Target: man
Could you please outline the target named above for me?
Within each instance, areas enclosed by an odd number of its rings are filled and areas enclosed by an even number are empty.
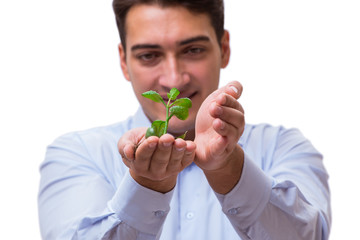
[[[328,177],[322,163],[322,157],[297,130],[265,125],[245,125],[244,112],[238,100],[243,87],[236,81],[218,89],[221,68],[226,68],[230,56],[229,33],[223,29],[223,4],[221,0],[185,1],[114,0],[113,4],[121,39],[119,50],[122,70],[126,79],[130,81],[141,106],[136,115],[118,124],[64,135],[49,146],[45,160],[41,167],[41,181],[39,199],[39,212],[43,239],[207,239],[328,239],[330,225],[330,215]],[[165,119],[164,107],[141,96],[144,91],[155,90],[166,100],[166,94],[173,86],[180,90],[180,97],[188,97],[194,103],[185,122],[175,118],[170,119],[169,133],[159,137],[144,138],[146,129],[155,119]],[[174,138],[188,130],[187,139]]]

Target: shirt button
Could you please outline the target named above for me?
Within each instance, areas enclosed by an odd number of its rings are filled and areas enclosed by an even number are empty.
[[[154,214],[156,217],[160,218],[164,216],[165,214],[165,212],[161,210],[157,210],[159,211],[155,211]]]
[[[233,215],[234,215],[238,214],[238,210],[236,208],[232,208],[228,210],[228,214]]]
[[[189,219],[189,220],[194,218],[194,213],[193,212],[190,212],[186,213],[186,218]]]

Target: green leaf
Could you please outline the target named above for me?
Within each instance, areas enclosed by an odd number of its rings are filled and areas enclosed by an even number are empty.
[[[142,97],[143,96],[156,102],[159,102],[164,104],[165,106],[165,103],[162,97],[155,91],[149,90],[151,91],[149,91],[142,93]]]
[[[182,106],[187,108],[191,108],[192,106],[192,101],[188,98],[181,98],[176,100],[175,100],[173,104],[171,105],[174,106]]]
[[[166,121],[158,120],[154,121],[151,126],[147,129],[145,137],[147,138],[150,136],[157,136],[159,137],[166,133],[168,128],[168,124],[170,119],[174,115],[181,120],[186,120],[189,114],[189,110],[192,106],[192,101],[188,98],[184,98],[176,99],[180,93],[176,88],[172,88],[168,94],[167,92],[167,96],[169,100],[168,103],[165,103],[163,98],[155,91],[149,90],[141,95],[156,102],[163,103],[166,109]],[[185,138],[186,133],[182,135],[181,134],[180,138]]]
[[[173,100],[177,99],[176,98],[180,93],[178,89],[174,88],[172,88],[169,93],[167,93],[168,98],[173,101]]]
[[[160,120],[156,120],[152,123],[152,127],[156,129],[157,136],[159,137],[163,135],[164,134],[165,122],[165,121]]]
[[[189,114],[188,108],[187,107],[179,106],[174,106],[170,108],[170,114],[173,115],[174,115],[181,120],[186,120]]]
[[[155,120],[149,128],[147,129],[145,137],[147,138],[151,136],[155,136],[159,137],[163,135],[164,134],[165,122],[166,121],[159,120]]]
[[[146,132],[145,137],[146,138],[150,137],[151,136],[157,136],[156,129],[152,127],[149,127]]]
[[[187,130],[185,133],[180,136],[176,137],[178,138],[185,139],[187,132]]]

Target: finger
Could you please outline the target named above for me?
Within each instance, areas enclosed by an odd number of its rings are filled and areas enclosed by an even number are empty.
[[[135,157],[135,158],[132,164],[133,168],[133,170],[139,173],[143,174],[147,172],[149,168],[151,160],[153,155],[156,150],[159,141],[159,137],[151,136],[145,140],[140,144],[136,150]]]
[[[222,106],[231,108],[236,109],[242,112],[244,112],[244,111],[241,105],[238,101],[237,99],[236,99],[232,96],[228,94],[224,93],[218,95],[215,101],[219,106]]]
[[[234,125],[230,124],[229,124],[218,118],[213,121],[213,127],[216,132],[220,135],[227,138],[229,142],[237,142],[242,134],[244,129],[244,125],[243,125],[240,127],[235,127]]]
[[[136,128],[127,132],[119,139],[118,144],[118,148],[119,152],[123,158],[127,157],[128,159],[133,160],[135,156],[134,156],[136,149],[137,146],[144,136],[144,132],[146,131],[146,128]],[[123,150],[126,149],[126,151]]]
[[[131,130],[125,133],[120,139],[118,143],[118,148],[121,149],[122,149],[126,144],[131,143],[135,145],[138,144],[145,135],[146,129],[148,128],[144,127],[140,127]]]
[[[137,147],[131,144],[126,144],[128,145],[125,145],[123,149],[120,150],[120,152],[122,156],[123,160],[124,160],[129,163],[131,163],[135,158],[135,148]],[[127,166],[129,167],[128,164]]]
[[[211,103],[213,104],[210,107],[210,113],[212,117],[221,119],[223,121],[228,124],[232,125],[236,128],[242,128],[245,122],[244,117],[244,115],[242,111],[232,108],[228,107],[220,106],[215,103]]]
[[[243,86],[237,81],[233,81],[229,83],[224,87],[224,92],[232,96],[237,99],[241,96],[243,90]]]
[[[173,145],[171,155],[170,160],[167,166],[167,171],[170,172],[175,172],[180,171],[180,170],[182,166],[181,161],[183,158],[186,148],[186,142],[182,139],[176,139]]]
[[[123,159],[133,160],[134,158],[134,154],[136,146],[137,145],[124,137],[123,137],[119,140],[118,144],[118,148],[119,152]]]
[[[165,134],[160,137],[157,149],[155,151],[152,157],[150,166],[149,167],[149,171],[155,175],[153,176],[159,176],[165,173],[171,154],[174,141],[175,140],[173,136],[169,134]]]
[[[232,82],[231,82],[225,86],[222,87],[211,93],[204,102],[209,101],[213,101],[218,96],[221,94],[227,94],[237,99],[241,96],[243,87],[242,86],[239,82],[235,81],[234,81]]]
[[[186,150],[184,154],[183,158],[181,162],[182,166],[182,170],[183,169],[190,165],[194,160],[195,156],[196,144],[192,141],[186,141]]]

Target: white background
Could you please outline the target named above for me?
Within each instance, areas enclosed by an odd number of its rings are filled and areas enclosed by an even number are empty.
[[[5,0],[0,2],[0,186],[1,239],[40,239],[36,202],[39,178],[39,166],[44,157],[46,146],[63,133],[113,123],[124,119],[135,111],[138,105],[132,94],[131,85],[122,78],[117,51],[119,39],[111,7],[111,0],[70,0],[57,1],[51,0]],[[245,86],[241,100],[246,112],[246,120],[251,123],[267,122],[276,125],[299,128],[325,156],[324,161],[330,175],[330,184],[332,193],[333,223],[331,239],[354,239],[358,234],[358,216],[360,212],[360,201],[358,171],[360,164],[359,150],[360,118],[359,110],[360,50],[360,1],[342,0],[284,1],[248,1],[226,0],[226,28],[230,30],[231,36],[232,55],[230,65],[222,74],[222,85],[231,80],[239,80]]]

